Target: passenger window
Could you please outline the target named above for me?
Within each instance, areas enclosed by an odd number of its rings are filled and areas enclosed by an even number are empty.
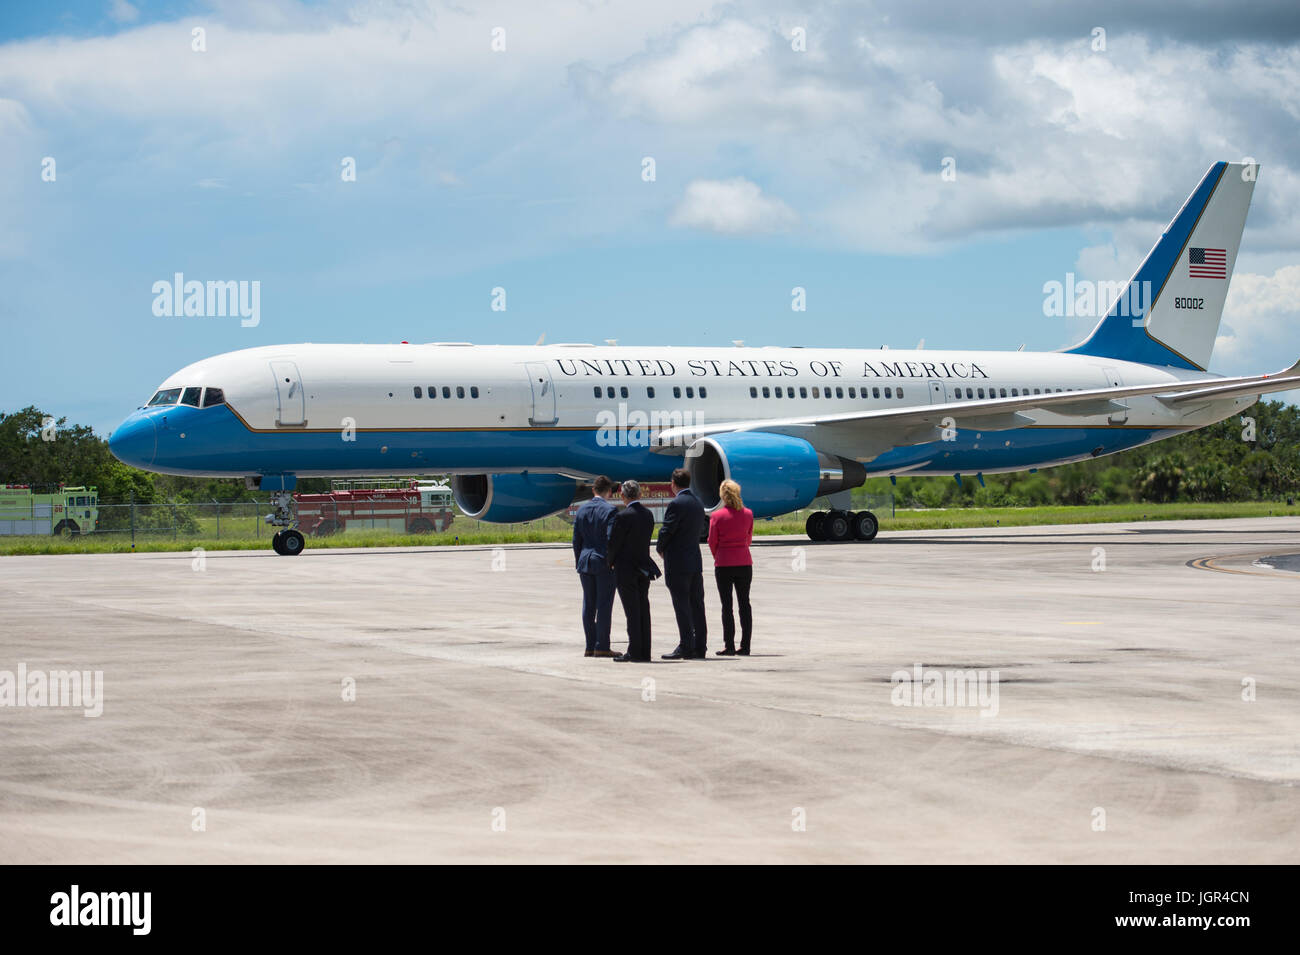
[[[199,407],[200,403],[202,388],[198,387],[188,387],[184,389],[180,404],[190,405],[195,407]]]
[[[1040,393],[1040,389],[1038,388],[1034,388],[1033,390],[1033,394],[1035,395],[1039,395]]]
[[[816,398],[820,397],[819,388],[815,385],[812,389],[812,398]]]
[[[757,387],[751,386],[749,390],[750,392],[751,398],[758,398],[758,392]]]
[[[904,396],[903,391],[904,390],[900,387],[896,389],[896,397],[901,400]]]
[[[655,396],[655,390],[652,386],[647,388],[647,397],[653,399]]]
[[[856,398],[856,386],[850,386],[848,390],[848,397],[851,399]]]
[[[598,386],[594,386],[594,397],[599,399],[602,394],[602,389]]]
[[[621,397],[625,399],[629,397],[629,389],[625,386],[621,386],[620,391]]]
[[[1018,389],[1013,387],[1011,390],[1011,396],[1015,397],[1018,396]]]
[[[471,398],[475,399],[479,398],[479,390],[478,386],[471,386],[470,390]]]
[[[465,391],[464,386],[457,386],[457,398],[463,399],[465,396]]]
[[[449,399],[451,396],[450,386],[442,386],[442,394],[444,399]]]
[[[607,398],[612,399],[615,397],[615,391],[613,386],[609,386],[606,391],[607,395]]]
[[[762,386],[762,397],[766,398],[770,397],[770,391],[768,386]]]
[[[880,398],[880,391],[879,387],[872,387],[872,397],[877,399]]]
[[[703,399],[703,398],[707,398],[707,387],[701,386],[699,390],[699,397]]]
[[[686,398],[694,398],[694,390],[693,386],[686,386]]]
[[[1001,388],[1000,391],[1000,397],[1007,397],[1007,392],[1006,388]]]
[[[414,386],[413,392],[416,399],[422,398],[422,390],[420,386]]]
[[[807,398],[807,391],[806,387],[799,387],[799,393],[801,398]]]
[[[888,399],[892,398],[892,393],[890,387],[886,387],[884,390],[884,398]]]
[[[673,394],[674,398],[681,398],[681,390],[680,386],[673,386]]]
[[[985,397],[984,388],[978,388],[977,391],[978,398],[982,399]]]
[[[437,390],[436,386],[428,386],[427,391],[428,397],[431,399],[435,399],[437,396]]]
[[[205,390],[203,407],[210,407],[226,403],[225,402],[223,390],[219,388],[209,387]]]
[[[836,393],[835,398],[843,398],[844,396],[843,387],[836,387]],[[849,397],[852,397],[851,393]]]

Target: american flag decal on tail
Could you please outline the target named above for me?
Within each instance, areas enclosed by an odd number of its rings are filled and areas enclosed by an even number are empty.
[[[1209,248],[1190,248],[1188,258],[1189,277],[1226,280],[1227,276],[1226,265],[1226,250]]]

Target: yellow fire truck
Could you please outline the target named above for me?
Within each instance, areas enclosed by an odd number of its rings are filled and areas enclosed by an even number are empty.
[[[94,532],[98,520],[98,496],[96,487],[53,485],[43,487],[11,484],[0,487],[0,536],[25,535],[56,535],[70,537]]]

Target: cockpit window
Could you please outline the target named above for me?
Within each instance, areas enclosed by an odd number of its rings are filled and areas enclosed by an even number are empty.
[[[168,389],[158,391],[148,403],[148,406],[171,405],[177,402],[181,394],[182,389],[178,388]]]
[[[196,408],[200,406],[200,402],[202,391],[202,387],[186,387],[180,402],[181,404],[190,405]]]
[[[216,405],[225,404],[223,390],[219,388],[209,387],[206,390],[203,403],[203,407],[211,407]]]

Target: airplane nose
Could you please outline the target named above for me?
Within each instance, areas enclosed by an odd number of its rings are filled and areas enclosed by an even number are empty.
[[[140,416],[131,418],[121,424],[109,437],[109,447],[112,454],[126,465],[142,468],[147,468],[153,463],[156,452],[156,430],[152,418]]]

